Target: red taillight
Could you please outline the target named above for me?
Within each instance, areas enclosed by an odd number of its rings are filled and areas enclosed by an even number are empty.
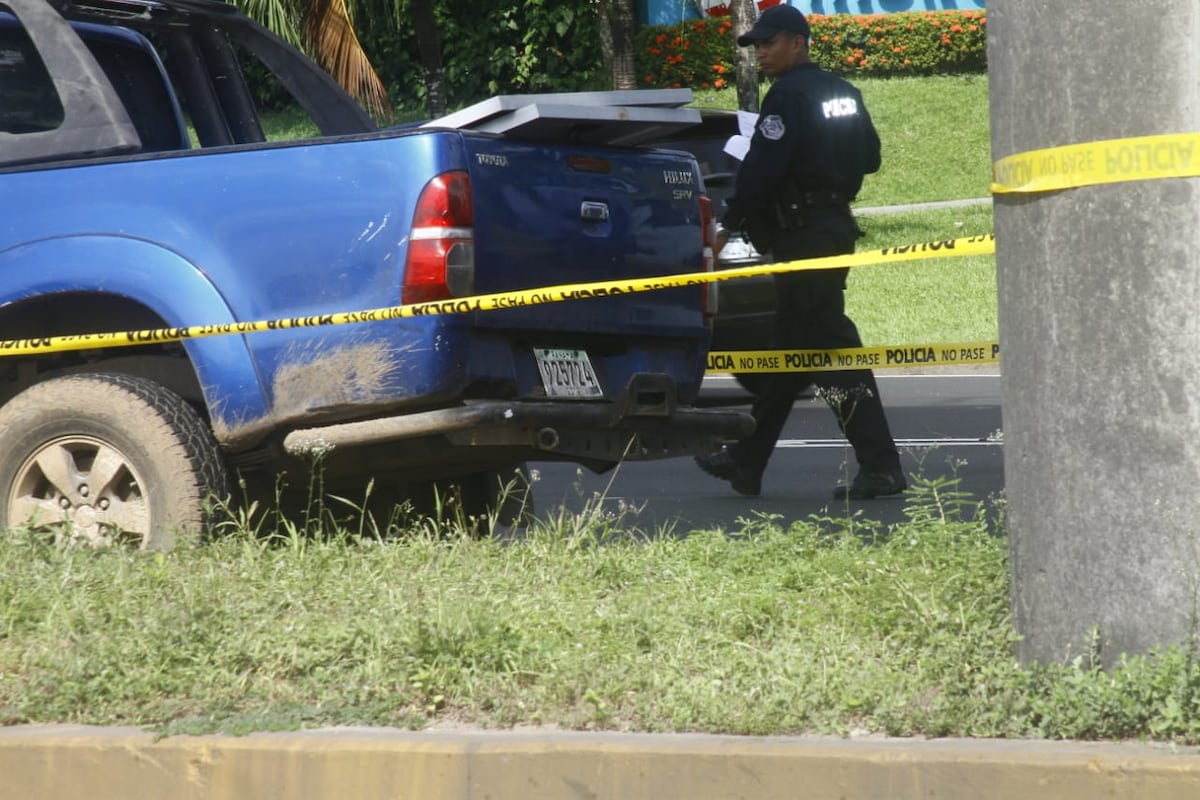
[[[407,304],[445,299],[472,294],[474,289],[473,205],[469,177],[466,171],[452,171],[434,177],[424,187],[416,205],[408,246],[402,290],[402,302]]]
[[[702,234],[702,251],[703,257],[702,272],[712,272],[715,268],[716,225],[711,198],[702,195],[699,199]],[[718,296],[716,283],[705,283],[701,285],[702,295],[702,307],[705,318],[710,319],[716,316],[718,308],[717,300]]]

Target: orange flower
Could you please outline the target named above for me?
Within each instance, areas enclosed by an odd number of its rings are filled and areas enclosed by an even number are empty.
[[[723,74],[727,71],[725,66],[721,64],[715,64],[712,69],[718,74]]]
[[[722,79],[716,79],[713,83],[714,88],[719,89],[725,87],[725,81]]]

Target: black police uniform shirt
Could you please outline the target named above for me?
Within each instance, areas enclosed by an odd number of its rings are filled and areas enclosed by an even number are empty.
[[[789,180],[794,191],[821,197],[836,193],[843,203],[853,200],[861,186],[863,175],[877,171],[880,165],[880,140],[858,90],[853,85],[810,62],[795,67],[776,78],[765,97],[749,150],[736,177],[734,194],[721,223],[731,230],[747,230],[757,215],[770,214]]]

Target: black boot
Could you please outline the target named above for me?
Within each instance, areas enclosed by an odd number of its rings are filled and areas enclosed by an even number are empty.
[[[732,453],[726,447],[716,452],[695,457],[696,464],[707,473],[720,479],[728,481],[733,489],[740,494],[748,496],[758,496],[761,492],[761,473],[752,472],[738,464]]]

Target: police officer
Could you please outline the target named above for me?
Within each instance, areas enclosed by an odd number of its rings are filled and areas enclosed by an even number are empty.
[[[758,251],[772,254],[776,262],[852,253],[860,232],[848,206],[860,189],[864,174],[879,170],[881,144],[860,94],[851,84],[825,71],[808,59],[809,24],[803,14],[792,6],[780,5],[763,10],[752,29],[737,40],[738,46],[755,46],[761,72],[775,79],[763,101],[758,123],[718,231],[717,252],[727,239],[726,229],[746,231]],[[739,494],[755,496],[761,493],[761,477],[797,395],[815,382],[855,451],[859,471],[851,484],[836,486],[833,497],[859,499],[901,493],[907,485],[872,372],[855,371],[779,373],[772,375],[752,408],[757,428],[748,438],[695,460],[704,471],[728,482]],[[848,268],[792,272],[776,276],[777,309],[774,347],[782,349],[858,348],[862,343],[855,325],[844,313],[844,291]]]

